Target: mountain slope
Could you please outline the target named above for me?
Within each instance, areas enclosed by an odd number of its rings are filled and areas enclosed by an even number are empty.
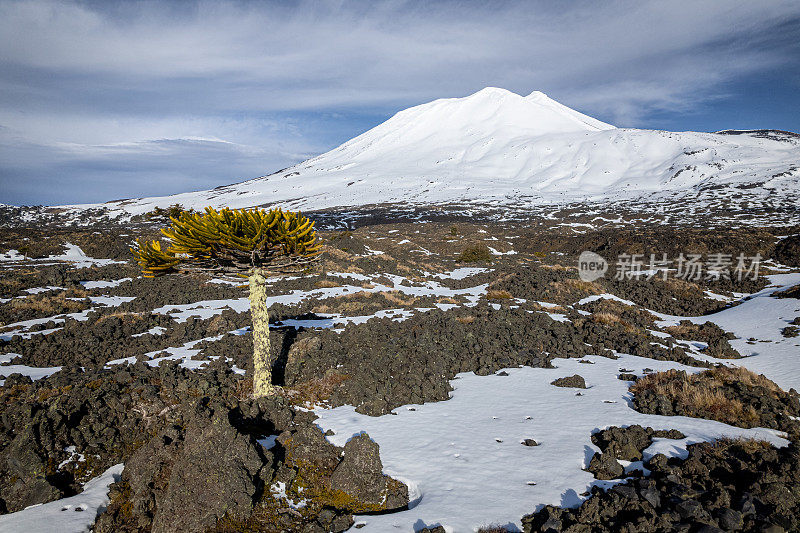
[[[416,204],[473,203],[518,207],[584,201],[605,201],[682,196],[710,189],[726,189],[731,196],[745,191],[750,197],[793,196],[800,190],[800,140],[785,132],[723,132],[717,133],[675,132],[617,128],[570,109],[536,91],[524,97],[503,89],[487,88],[467,97],[438,100],[401,111],[385,122],[333,150],[271,175],[211,190],[169,196],[71,207],[77,208],[104,207],[114,216],[139,214],[177,202],[187,207],[276,205],[307,210],[404,202]]]

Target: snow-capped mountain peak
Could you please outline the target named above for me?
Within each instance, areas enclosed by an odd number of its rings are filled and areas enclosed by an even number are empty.
[[[503,135],[508,129],[514,135],[543,135],[579,131],[595,131],[613,129],[610,125],[578,112],[551,99],[541,92],[535,91],[526,97],[501,88],[488,87],[466,97],[441,99],[407,109],[398,113],[386,122],[363,135],[373,137],[389,131],[411,130],[421,137],[436,135],[460,138],[478,132],[488,135]]]
[[[603,201],[690,194],[694,191],[727,189],[732,198],[755,194],[792,196],[799,190],[800,141],[792,135],[684,133],[618,128],[560,104],[538,90],[524,96],[500,88],[488,87],[466,97],[439,99],[400,111],[386,121],[326,153],[271,175],[207,191],[72,207],[77,209],[105,207],[114,215],[135,215],[176,203],[197,209],[210,205],[236,208],[279,205],[289,208],[308,210],[392,203],[428,204],[463,203],[519,207],[580,201]]]

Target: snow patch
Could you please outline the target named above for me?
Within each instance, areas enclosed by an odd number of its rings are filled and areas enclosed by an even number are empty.
[[[83,533],[90,530],[98,515],[104,511],[109,501],[108,495],[109,487],[112,483],[119,481],[124,465],[118,464],[111,467],[101,475],[87,482],[81,494],[47,503],[32,506],[20,511],[0,516],[0,531],[7,533],[50,533],[56,531],[60,533]]]

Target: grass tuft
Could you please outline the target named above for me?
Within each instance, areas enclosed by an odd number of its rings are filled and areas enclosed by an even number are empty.
[[[483,244],[475,244],[469,246],[463,250],[457,259],[457,262],[467,263],[476,262],[492,262],[493,257],[487,246]]]

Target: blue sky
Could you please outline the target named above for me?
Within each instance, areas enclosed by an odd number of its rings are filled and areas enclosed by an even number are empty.
[[[222,1],[208,2],[18,1],[0,0],[0,203],[55,204],[102,201],[210,188],[270,173],[327,150],[380,123],[403,108],[442,97],[465,96],[486,86],[503,87],[523,95],[537,89],[570,107],[619,126],[662,129],[712,131],[729,128],[772,128],[800,131],[800,1],[734,1],[416,2],[266,2]]]

